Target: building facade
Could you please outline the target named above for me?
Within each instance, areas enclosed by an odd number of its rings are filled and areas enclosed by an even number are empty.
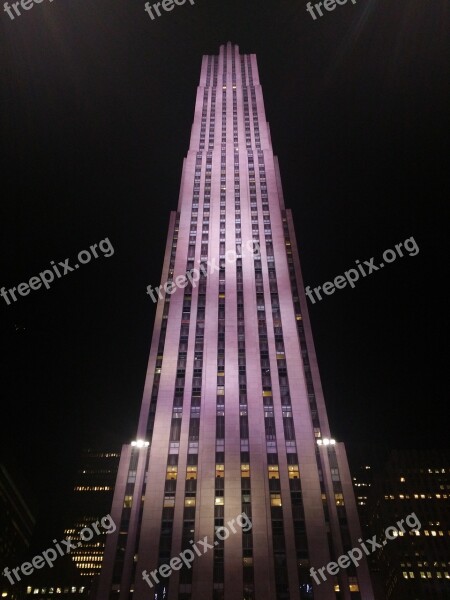
[[[178,209],[171,214],[161,286],[147,291],[158,303],[136,441],[123,447],[111,514],[119,529],[108,538],[97,599],[232,600],[373,599],[367,565],[344,569],[317,582],[310,576],[310,567],[321,568],[357,544],[360,528],[344,445],[333,440],[325,407],[307,309],[291,212],[285,208],[277,158],[273,153],[255,55],[240,55],[238,47],[230,43],[221,47],[219,55],[203,57],[189,150],[183,164]],[[182,554],[186,559],[181,568],[175,559]]]
[[[66,538],[80,539],[80,532],[108,514],[112,503],[114,488],[117,475],[120,453],[110,449],[85,449],[82,453],[80,467],[77,471],[77,476],[70,510],[69,523],[64,532]],[[84,586],[89,588],[92,580],[99,575],[104,554],[106,535],[103,531],[100,535],[96,534],[91,540],[84,540],[80,547],[74,550],[70,554],[72,560],[75,564],[79,573],[84,579]]]
[[[69,597],[74,600],[92,598],[96,588],[104,554],[106,533],[102,527],[92,535],[80,535],[84,528],[89,528],[94,523],[100,522],[103,517],[110,513],[120,454],[117,450],[104,449],[84,449],[81,454],[71,497],[67,503],[67,510],[64,516],[64,539],[71,539],[76,547],[63,556],[59,556],[52,569],[36,569],[19,583],[14,584],[14,591],[18,594],[17,600],[32,598],[36,600],[51,600],[54,596]],[[32,560],[29,554],[25,560]],[[81,542],[77,547],[77,540]]]
[[[376,549],[373,578],[376,587],[382,591],[382,597],[388,600],[442,600],[450,598],[450,452],[434,450],[422,451],[403,450],[393,452],[383,470],[379,473],[369,496],[368,513],[370,531],[377,535],[377,539],[382,540],[385,529],[411,514],[415,514],[421,526],[413,531],[400,532],[397,538]]]
[[[0,464],[0,592],[0,596],[12,600],[20,598],[17,586],[13,587],[4,573],[5,568],[13,568],[23,559],[29,549],[35,524],[35,520],[28,503],[24,498],[16,482],[5,465]]]

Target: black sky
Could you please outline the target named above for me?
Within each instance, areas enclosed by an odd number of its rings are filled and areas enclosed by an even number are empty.
[[[108,236],[115,250],[114,257],[97,259],[53,284],[50,290],[35,291],[9,307],[0,297],[1,373],[1,457],[19,467],[33,490],[51,538],[64,507],[81,446],[101,444],[115,446],[134,438],[155,311],[144,289],[159,282],[170,209],[176,209],[182,161],[187,151],[202,54],[214,53],[229,40],[239,44],[242,52],[256,52],[275,153],[279,156],[286,203],[294,212],[305,283],[318,286],[355,265],[412,236],[421,250],[417,256],[404,258],[309,308],[333,433],[338,440],[402,447],[442,446],[448,443],[446,334],[448,255],[444,248],[448,221],[445,165],[448,112],[447,0],[360,1],[340,7],[314,22],[305,10],[305,1],[197,0],[195,6],[184,5],[152,22],[144,11],[144,0],[58,0],[38,5],[13,21],[0,14],[2,196],[1,207],[0,286],[10,288],[65,259]]]

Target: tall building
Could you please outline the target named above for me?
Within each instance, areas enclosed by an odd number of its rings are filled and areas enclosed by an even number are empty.
[[[344,569],[317,582],[310,575],[310,567],[319,568],[359,543],[360,527],[344,445],[333,440],[327,417],[307,309],[291,212],[285,208],[277,159],[273,153],[255,55],[240,55],[238,47],[228,42],[217,56],[203,56],[189,150],[183,165],[178,210],[171,214],[161,286],[147,291],[158,303],[136,441],[122,449],[112,511],[118,530],[108,538],[97,598],[171,600],[226,600],[373,599],[367,565]],[[175,559],[182,553],[186,559],[181,567]]]
[[[80,539],[80,532],[109,513],[112,501],[120,454],[112,450],[86,449],[82,452],[81,463],[74,487],[74,494],[71,504],[69,520],[70,524],[64,531],[66,537]],[[88,587],[92,579],[99,575],[104,553],[106,533],[102,531],[101,535],[95,535],[92,540],[84,541],[81,546],[70,553],[71,559],[75,563],[80,575],[85,579],[83,583]]]
[[[398,520],[414,513],[421,525],[418,529],[399,533],[396,539],[387,543],[376,550],[375,559],[374,582],[377,588],[381,587],[385,600],[415,600],[419,598],[442,600],[450,598],[450,452],[434,450],[424,451],[402,451],[393,452],[384,468],[375,479],[375,484],[369,496],[368,512],[370,530],[381,541],[385,529],[396,524]]]

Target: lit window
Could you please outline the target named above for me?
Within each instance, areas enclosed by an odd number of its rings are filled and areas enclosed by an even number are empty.
[[[168,480],[176,480],[177,478],[177,471],[178,467],[176,465],[174,466],[169,466],[167,467],[166,478]]]
[[[269,479],[279,479],[279,469],[278,465],[269,465],[268,468],[268,475]]]
[[[271,495],[270,493],[271,506],[274,507],[282,507],[281,494],[273,493]]]
[[[196,479],[197,477],[197,466],[188,466],[187,469],[186,479]]]
[[[342,493],[335,493],[335,498],[336,506],[344,506],[344,502],[343,495]]]
[[[246,478],[250,477],[250,465],[248,464],[242,464],[241,467],[241,476],[242,478]]]
[[[288,467],[289,475],[289,479],[297,479],[300,477],[298,465],[289,465]]]
[[[349,576],[348,579],[349,586],[350,592],[359,592],[359,588],[357,578],[354,576]]]

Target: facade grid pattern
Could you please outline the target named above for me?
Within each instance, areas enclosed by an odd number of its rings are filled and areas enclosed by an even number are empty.
[[[230,43],[221,47],[219,55],[203,57],[189,151],[184,161],[178,208],[171,218],[162,281],[171,282],[198,267],[199,281],[188,281],[183,290],[173,289],[158,304],[137,437],[147,442],[141,447],[124,445],[112,512],[121,524],[118,532],[108,540],[99,588],[101,600],[197,600],[285,600],[374,599],[366,563],[356,570],[345,569],[318,585],[309,576],[310,567],[322,567],[355,545],[361,534],[344,445],[322,443],[331,438],[305,297],[291,212],[285,208],[278,163],[273,153],[255,55],[241,55],[237,46]],[[214,548],[151,588],[142,577],[143,570],[154,571],[204,536],[215,543]],[[218,533],[242,512],[252,521],[251,530],[238,530],[223,541]]]

